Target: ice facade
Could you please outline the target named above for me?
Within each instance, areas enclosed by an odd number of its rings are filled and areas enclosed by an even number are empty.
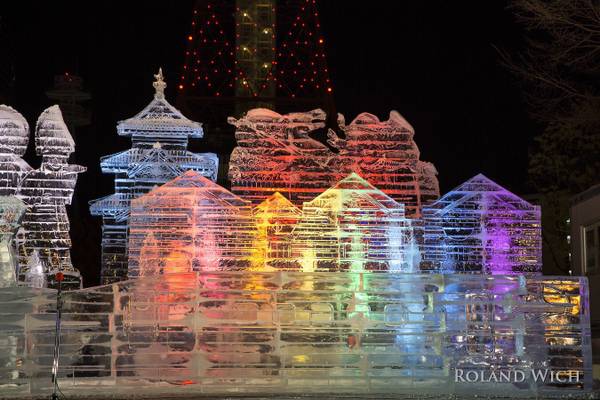
[[[21,224],[21,219],[26,210],[24,203],[14,196],[0,196],[0,288],[15,286],[17,285],[18,262],[14,240],[17,231]]]
[[[508,191],[484,176],[479,174],[423,208],[423,259],[424,268],[448,272],[468,272],[505,275],[526,273],[541,274],[542,269],[541,244],[541,219],[540,208],[531,204]]]
[[[91,214],[103,217],[102,242],[101,283],[110,283],[127,278],[127,260],[128,224],[131,200],[176,177],[189,170],[197,171],[211,180],[216,180],[218,168],[218,157],[212,153],[197,154],[187,150],[188,138],[200,138],[204,135],[201,124],[190,120],[184,116],[165,99],[164,92],[166,85],[160,70],[153,85],[155,89],[154,99],[139,113],[133,117],[118,123],[117,128],[118,135],[131,137],[133,148],[119,153],[103,157],[101,161],[102,172],[115,174],[115,194],[90,202]]]
[[[298,206],[312,199],[350,173],[355,172],[375,186],[405,206],[407,217],[419,216],[421,205],[440,196],[435,166],[419,159],[420,154],[414,139],[414,129],[398,112],[392,111],[387,121],[381,121],[372,114],[362,113],[347,125],[340,114],[338,123],[346,138],[341,138],[332,131],[328,131],[328,146],[310,136],[325,127],[325,114],[322,110],[282,115],[268,109],[253,109],[239,119],[230,118],[229,122],[236,127],[237,146],[232,152],[229,169],[232,191],[256,205],[275,192],[279,192]]]
[[[39,169],[34,169],[21,158],[25,153],[29,139],[29,125],[17,111],[3,104],[0,108],[0,196],[16,196],[26,205],[26,211],[21,221],[22,227],[18,235],[19,279],[24,280],[34,272],[29,269],[34,266],[37,284],[45,281],[47,277],[59,271],[66,275],[65,287],[81,288],[81,278],[77,270],[73,267],[70,256],[71,241],[69,235],[69,221],[65,205],[70,204],[78,174],[85,171],[84,167],[68,163],[69,156],[75,149],[75,143],[64,122],[59,106],[52,106],[42,112],[37,121],[35,133],[35,147],[37,155],[42,157]]]

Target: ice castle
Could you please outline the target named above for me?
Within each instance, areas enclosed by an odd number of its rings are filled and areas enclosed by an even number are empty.
[[[59,380],[62,392],[107,396],[179,394],[272,396],[298,394],[319,396],[437,396],[482,394],[515,397],[588,396],[592,389],[588,291],[586,277],[542,276],[540,210],[480,174],[437,199],[434,166],[420,163],[407,123],[396,112],[384,123],[365,113],[357,120],[347,141],[361,138],[369,154],[364,163],[357,156],[336,155],[328,159],[305,134],[318,111],[282,116],[255,110],[234,123],[244,127],[237,139],[247,141],[232,158],[233,190],[220,187],[204,169],[184,168],[159,186],[146,185],[136,196],[127,197],[127,259],[122,266],[128,280],[64,293]],[[54,338],[56,291],[12,285],[0,291],[0,395],[39,396],[49,390]],[[406,138],[402,147],[392,149],[394,134]],[[172,168],[172,163],[155,161],[151,168]],[[323,165],[343,165],[339,170],[323,171]],[[253,177],[263,161],[268,171]],[[280,128],[278,135],[263,134]],[[391,178],[386,176],[389,156]]]

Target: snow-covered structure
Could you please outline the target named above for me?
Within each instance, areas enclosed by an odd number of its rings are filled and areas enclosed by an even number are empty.
[[[22,221],[23,231],[19,250],[21,279],[27,272],[30,265],[29,259],[34,252],[38,253],[46,275],[50,276],[61,271],[65,275],[64,288],[81,288],[81,278],[78,271],[73,267],[70,255],[71,241],[69,233],[70,226],[66,206],[71,202],[78,175],[87,169],[79,165],[69,164],[68,159],[71,153],[75,151],[75,143],[63,119],[59,106],[52,106],[41,113],[36,124],[35,141],[36,153],[43,158],[40,167],[29,171],[23,176],[19,186],[18,196],[28,207]]]
[[[17,281],[18,260],[16,256],[16,250],[14,240],[17,231],[20,226],[21,219],[26,210],[24,203],[14,196],[0,196],[0,288],[15,286]]]
[[[541,245],[541,221],[540,208],[531,204],[503,188],[483,175],[479,174],[460,185],[423,209],[422,225],[424,229],[423,240],[423,268],[447,273],[466,272],[506,275],[528,273],[541,274],[542,268]]]
[[[153,100],[139,113],[133,117],[117,123],[118,135],[131,137],[133,148],[119,153],[103,157],[101,161],[102,172],[115,174],[115,193],[89,203],[92,215],[103,216],[102,240],[101,283],[109,283],[125,279],[127,275],[127,246],[128,224],[131,200],[176,177],[189,170],[193,170],[214,181],[217,177],[218,159],[214,153],[195,154],[187,150],[188,138],[203,138],[203,132],[201,124],[188,119],[165,99],[164,90],[166,86],[160,69],[153,84],[155,91]]]
[[[414,129],[398,112],[392,111],[387,121],[380,121],[376,116],[366,113],[360,114],[349,125],[345,124],[343,116],[339,115],[339,125],[345,134],[345,139],[340,138],[332,131],[328,132],[328,146],[311,137],[316,131],[325,127],[325,113],[321,110],[281,115],[268,109],[252,109],[240,119],[229,118],[229,122],[236,126],[237,147],[233,150],[230,162],[229,175],[233,192],[256,204],[278,191],[298,206],[311,200],[353,171],[405,206],[407,216],[418,218],[422,204],[439,197],[439,189],[434,165],[419,160],[419,151],[414,139]]]

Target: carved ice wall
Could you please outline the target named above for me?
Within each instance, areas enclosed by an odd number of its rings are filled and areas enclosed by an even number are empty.
[[[132,137],[132,148],[123,152],[103,157],[101,161],[102,172],[115,174],[115,194],[90,202],[91,215],[103,216],[102,240],[101,283],[109,283],[125,279],[127,275],[127,260],[128,224],[131,200],[176,177],[188,170],[197,171],[209,179],[216,180],[218,168],[218,157],[212,153],[197,154],[187,151],[188,138],[200,138],[204,135],[201,124],[187,119],[163,97],[166,84],[163,80],[162,71],[159,71],[153,84],[155,91],[154,99],[138,115],[118,123],[117,128],[118,135]]]
[[[434,165],[419,160],[419,151],[413,138],[414,130],[399,113],[392,111],[387,121],[381,121],[373,115],[366,113],[360,114],[347,126],[340,114],[339,125],[346,135],[344,140],[330,130],[328,134],[328,142],[333,150],[311,137],[316,130],[324,128],[326,115],[322,110],[282,115],[266,109],[253,109],[240,119],[229,118],[229,122],[236,126],[237,147],[232,152],[229,173],[233,192],[257,204],[275,192],[279,192],[299,207],[304,201],[309,201],[350,173],[355,172],[405,206],[407,216],[418,218],[422,204],[439,196],[439,189]]]

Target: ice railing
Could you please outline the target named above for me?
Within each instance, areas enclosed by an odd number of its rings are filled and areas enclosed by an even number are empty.
[[[59,382],[63,391],[126,393],[194,391],[210,393],[384,393],[401,394],[496,393],[506,396],[586,394],[591,390],[591,358],[587,282],[585,278],[463,275],[445,274],[254,272],[228,272],[167,274],[65,293]],[[0,293],[0,394],[38,394],[49,390],[54,338],[54,292],[12,287]],[[497,371],[524,370],[528,379],[519,383],[481,383],[455,382],[456,370]],[[568,371],[579,376],[578,383],[535,382],[528,372],[535,370]]]

